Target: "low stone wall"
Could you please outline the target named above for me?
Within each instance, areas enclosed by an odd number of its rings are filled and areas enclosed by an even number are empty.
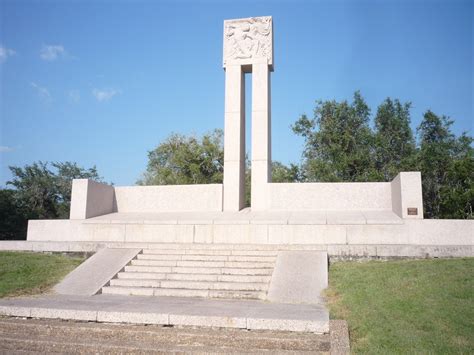
[[[222,184],[204,184],[199,185],[173,185],[151,186],[137,186],[115,187],[115,195],[116,211],[126,213],[154,213],[174,211],[222,211]]]
[[[361,210],[392,210],[391,187],[391,183],[386,183],[272,183],[268,184],[268,210],[310,210],[329,211],[352,210],[356,211]]]
[[[420,172],[400,172],[392,182],[379,183],[267,183],[268,210],[279,211],[345,211],[378,210],[392,211],[402,218],[407,219],[423,219],[423,204],[422,197],[421,176]]]
[[[86,179],[73,179],[71,209],[70,216],[71,220],[82,220],[115,212],[130,213],[155,213],[177,211],[181,212],[188,211],[222,211],[222,199],[223,189],[222,184],[170,185],[154,186],[134,186],[116,187]]]

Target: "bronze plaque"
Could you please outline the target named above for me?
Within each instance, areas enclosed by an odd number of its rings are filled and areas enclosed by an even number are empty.
[[[408,210],[408,215],[418,215],[418,209],[416,208],[410,208],[406,209]]]

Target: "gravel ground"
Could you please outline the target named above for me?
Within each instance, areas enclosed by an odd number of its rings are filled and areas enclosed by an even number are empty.
[[[281,353],[289,352],[296,353],[303,353],[338,354],[347,353],[348,340],[342,339],[347,332],[347,327],[345,321],[331,321],[330,328],[335,329],[333,333],[322,335],[307,333],[268,331],[252,331],[237,329],[174,327],[168,327],[148,325],[132,325],[53,320],[28,319],[3,317],[0,321],[0,353],[92,353],[96,354],[119,353],[204,353],[208,354],[217,353],[262,353],[266,352]]]

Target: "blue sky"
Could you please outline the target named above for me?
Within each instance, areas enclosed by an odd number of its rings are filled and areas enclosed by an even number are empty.
[[[275,71],[272,75],[272,115],[273,159],[285,162],[299,162],[302,150],[302,140],[294,135],[289,127],[303,112],[311,115],[316,99],[350,99],[355,90],[360,90],[373,110],[388,96],[413,102],[412,126],[416,127],[427,108],[455,119],[454,132],[473,131],[473,1],[436,1],[194,1],[0,1],[0,187],[11,178],[8,165],[22,166],[37,161],[74,161],[85,167],[96,165],[105,179],[119,185],[134,184],[146,167],[147,153],[172,132],[201,134],[224,125],[224,72],[222,68],[222,35],[224,19],[272,15],[274,24]]]

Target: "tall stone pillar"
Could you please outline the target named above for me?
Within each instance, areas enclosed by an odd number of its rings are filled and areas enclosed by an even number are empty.
[[[267,183],[271,182],[271,138],[270,85],[270,73],[268,64],[265,62],[260,63],[256,63],[252,65],[252,152],[251,163],[252,172],[251,181],[251,204],[252,210],[265,210],[267,207]]]
[[[236,211],[244,208],[245,198],[245,92],[244,73],[252,73],[252,177],[251,206],[252,210],[265,210],[267,206],[267,185],[271,180],[271,143],[270,98],[270,73],[273,69],[273,40],[272,17],[255,17],[224,21],[224,56],[223,65],[226,73],[224,156],[224,192],[223,201],[224,211]]]
[[[226,67],[225,90],[225,126],[224,149],[224,170],[223,193],[223,207],[224,211],[238,211],[244,207],[245,203],[245,77],[241,65],[229,65]]]

